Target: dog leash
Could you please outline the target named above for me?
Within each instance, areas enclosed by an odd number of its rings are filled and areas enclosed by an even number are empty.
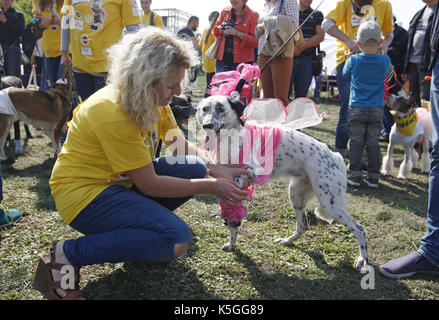
[[[280,53],[288,44],[294,37],[297,33],[302,27],[311,17],[317,10],[325,1],[326,0],[322,0],[320,3],[311,13],[302,23],[283,45],[279,48],[277,52],[274,53],[272,57],[268,60],[262,68],[261,67],[260,73],[262,73],[271,63]]]

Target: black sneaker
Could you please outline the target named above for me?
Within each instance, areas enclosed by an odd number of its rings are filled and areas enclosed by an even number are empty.
[[[361,176],[356,176],[348,175],[347,182],[350,186],[352,186],[359,187],[361,184]]]
[[[380,272],[385,276],[389,278],[395,279],[411,277],[413,275],[417,273],[426,273],[439,274],[439,269],[428,261],[425,257],[418,252],[414,251],[407,255],[390,261],[379,268]]]
[[[367,184],[368,186],[373,188],[377,188],[379,184],[379,180],[380,179],[376,178],[365,177],[363,180],[363,182]]]

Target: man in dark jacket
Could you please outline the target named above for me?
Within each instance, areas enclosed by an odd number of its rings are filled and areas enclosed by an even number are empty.
[[[404,65],[404,61],[407,49],[408,41],[408,32],[403,28],[396,23],[396,19],[394,16],[393,20],[395,29],[394,28],[393,34],[394,38],[389,48],[387,53],[390,58],[396,74],[397,76],[397,80],[396,85],[389,91],[393,94],[398,94],[405,81],[401,79],[401,76]],[[388,141],[391,128],[394,123],[394,119],[389,111],[390,109],[385,105],[383,115],[383,128],[380,136],[381,141]],[[394,81],[391,85],[395,84]]]
[[[11,75],[20,77],[20,62],[21,56],[20,41],[25,25],[24,15],[13,7],[13,0],[1,0],[2,5],[0,15],[0,44],[2,47],[4,55],[4,63],[5,75]]]
[[[419,249],[399,258],[390,261],[380,267],[380,272],[387,277],[397,279],[411,276],[418,273],[439,273],[439,168],[439,71],[439,59],[437,59],[437,55],[439,48],[439,4],[434,9],[434,16],[432,20],[430,37],[427,40],[428,45],[431,46],[431,53],[428,57],[428,66],[427,71],[432,71],[432,75],[431,90],[430,94],[431,98],[431,112],[433,123],[433,146],[431,168],[429,179],[429,191],[427,217],[427,234],[421,239]]]
[[[417,104],[421,106],[421,99],[430,100],[430,83],[425,81],[425,75],[431,75],[431,73],[427,71],[429,58],[431,53],[429,43],[431,29],[433,16],[433,9],[439,0],[422,0],[426,5],[423,9],[419,10],[414,16],[410,23],[408,34],[408,41],[407,50],[404,61],[404,65],[402,79],[410,81],[410,90],[411,94],[415,99]]]

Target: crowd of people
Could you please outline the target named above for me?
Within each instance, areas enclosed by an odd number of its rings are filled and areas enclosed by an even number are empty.
[[[230,6],[210,13],[208,26],[198,38],[199,17],[192,16],[176,36],[166,31],[162,18],[151,10],[151,0],[141,0],[139,9],[135,1],[122,0],[120,7],[107,0],[78,1],[72,0],[34,0],[32,13],[43,33],[41,41],[43,50],[41,90],[47,90],[61,75],[65,66],[72,65],[79,96],[85,101],[75,109],[64,146],[57,158],[49,183],[59,214],[68,225],[85,235],[77,239],[53,243],[48,253],[42,254],[33,285],[47,297],[57,299],[82,299],[79,287],[79,271],[82,266],[107,262],[136,261],[169,261],[184,254],[191,244],[191,236],[188,225],[172,212],[196,194],[211,193],[232,206],[247,198],[247,192],[239,189],[232,179],[242,174],[249,175],[246,185],[252,182],[251,174],[245,170],[214,164],[204,153],[181,136],[169,105],[172,97],[181,93],[181,83],[189,70],[196,79],[199,60],[206,75],[207,90],[215,73],[235,70],[240,63],[253,64],[265,69],[259,78],[264,98],[278,98],[286,107],[291,99],[307,96],[314,74],[314,57],[320,54],[319,46],[327,33],[337,39],[337,81],[340,107],[334,149],[349,160],[348,184],[359,187],[362,182],[378,188],[381,164],[380,141],[388,138],[393,119],[384,103],[386,77],[395,70],[393,92],[397,93],[407,80],[410,84],[410,92],[420,106],[422,99],[431,101],[431,110],[435,130],[439,130],[439,64],[437,57],[439,46],[439,17],[437,0],[422,0],[426,6],[414,16],[407,32],[395,23],[390,2],[386,0],[339,0],[326,16],[311,7],[313,0],[265,0],[264,11],[259,13],[249,7],[246,0],[230,0]],[[439,141],[436,133],[433,143],[428,212],[428,232],[422,240],[420,249],[384,265],[380,269],[385,276],[395,278],[406,277],[419,272],[439,271],[439,209],[436,195],[439,187]],[[0,25],[0,43],[3,50],[2,74],[20,76],[21,40],[25,31],[23,14],[13,8],[13,0],[1,0]],[[158,138],[167,146],[179,141],[187,154],[155,158]],[[75,286],[70,288],[61,287],[61,270],[65,265],[75,269]],[[15,209],[0,209],[0,225],[19,219],[20,213]],[[206,56],[208,50],[215,45],[214,59]],[[363,151],[368,153],[367,166],[363,164]],[[295,38],[288,42],[291,34],[297,31]],[[166,133],[175,130],[172,138]],[[424,79],[432,74],[431,82]],[[365,168],[367,176],[361,179]]]

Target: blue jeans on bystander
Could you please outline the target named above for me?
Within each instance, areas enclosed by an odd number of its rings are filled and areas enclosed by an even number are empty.
[[[68,240],[64,242],[64,253],[71,264],[76,268],[88,265],[108,262],[145,261],[171,261],[174,257],[174,245],[181,243],[191,243],[192,236],[189,228],[185,222],[172,212],[192,197],[172,198],[156,198],[145,196],[136,188],[129,189],[115,185],[106,189],[84,208],[72,222],[69,226],[86,235],[74,240]],[[208,172],[204,163],[200,158],[192,156],[182,156],[176,163],[172,164],[176,157],[162,157],[154,160],[153,164],[157,174],[189,179],[194,178],[204,178]]]
[[[60,63],[61,61],[61,56],[57,57],[53,57],[51,58],[45,57],[43,58],[42,79],[40,89],[41,91],[45,91],[49,89],[51,84],[55,83],[57,80],[61,78],[63,72],[63,68]]]
[[[305,56],[301,57],[297,55],[294,59],[288,95],[290,98],[293,93],[293,85],[294,87],[294,98],[305,97],[307,96],[309,88],[311,84],[313,76],[312,56]]]
[[[336,129],[335,147],[335,151],[340,153],[344,156],[348,155],[347,154],[347,147],[349,139],[348,124],[348,112],[350,93],[350,86],[351,78],[344,78],[342,74],[343,68],[345,63],[343,63],[338,66],[336,78],[339,95],[340,110],[339,111],[339,118]]]
[[[75,72],[74,75],[78,90],[83,102],[85,100],[94,93],[105,86],[106,81],[106,77],[100,77],[96,76],[86,73],[79,73]]]
[[[429,179],[429,194],[428,203],[427,222],[428,228],[427,233],[421,240],[420,253],[427,258],[427,260],[438,268],[439,268],[439,189],[439,59],[437,59],[433,71],[430,90],[431,112],[433,123],[433,134],[432,138],[433,142],[433,146],[431,168]]]
[[[13,44],[11,45],[4,45],[2,46],[4,57],[4,67],[5,75],[14,76],[20,77],[21,73],[21,50],[19,44]]]

